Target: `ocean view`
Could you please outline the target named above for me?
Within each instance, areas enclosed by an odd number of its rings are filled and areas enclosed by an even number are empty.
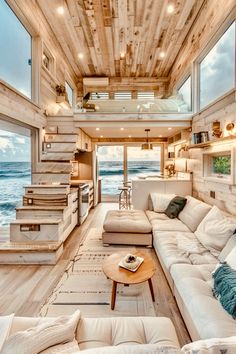
[[[15,208],[22,204],[22,198],[24,191],[23,187],[31,183],[31,164],[28,162],[0,162],[0,226],[4,227],[9,225],[10,221],[15,220]]]
[[[102,194],[112,195],[119,194],[118,187],[122,186],[123,178],[123,161],[99,161],[99,176],[102,177]],[[144,175],[149,175],[156,174],[160,172],[160,161],[128,161],[128,181],[136,177]]]

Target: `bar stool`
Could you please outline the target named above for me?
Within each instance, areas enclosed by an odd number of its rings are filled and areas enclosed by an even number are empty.
[[[132,181],[127,181],[123,182],[123,186],[125,187],[128,187],[129,188],[128,193],[128,209],[131,209],[131,200],[132,200],[131,196],[132,192],[131,194],[132,190]]]
[[[130,207],[130,188],[125,186],[120,186],[122,187],[118,187],[119,192],[120,190],[119,197],[119,209],[129,209]]]

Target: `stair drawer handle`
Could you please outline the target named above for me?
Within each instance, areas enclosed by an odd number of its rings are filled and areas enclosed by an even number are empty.
[[[20,224],[20,230],[21,232],[34,231],[38,231],[36,232],[40,231],[40,225],[36,224],[37,225],[33,224]]]
[[[71,213],[75,214],[78,210],[78,208],[77,208]]]
[[[78,201],[78,196],[74,201],[73,199],[73,203],[77,201]]]

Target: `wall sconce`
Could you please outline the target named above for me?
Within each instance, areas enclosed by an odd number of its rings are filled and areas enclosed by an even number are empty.
[[[46,143],[46,148],[49,149],[51,148],[51,143]]]
[[[229,122],[226,126],[226,131],[227,131],[229,135],[233,135],[234,133],[235,124],[232,122],[230,124]]]
[[[218,138],[220,138],[222,136],[222,132],[221,128],[220,123],[219,121],[214,121],[212,124],[212,136],[214,136]]]

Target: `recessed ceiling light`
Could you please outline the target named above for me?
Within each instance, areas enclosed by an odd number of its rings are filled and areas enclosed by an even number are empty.
[[[162,138],[162,135],[159,135],[159,138]]]
[[[63,6],[59,6],[57,9],[57,13],[60,15],[63,15],[64,13],[64,7]]]
[[[121,131],[125,130],[123,129],[125,128],[120,128]]]
[[[167,13],[171,14],[172,13],[173,13],[175,9],[173,4],[169,4],[167,7]]]
[[[79,59],[83,59],[84,58],[84,54],[82,53],[78,53],[78,57]]]
[[[160,52],[160,58],[164,58],[165,56],[165,52],[161,51],[163,52]]]
[[[133,136],[130,135],[127,137],[131,138]]]
[[[125,53],[123,52],[121,52],[120,55],[121,58],[124,58],[125,57]]]
[[[169,127],[168,130],[172,130],[172,127]]]
[[[100,138],[103,138],[103,135],[100,135]]]
[[[101,129],[97,127],[96,130],[97,131],[99,131]]]

